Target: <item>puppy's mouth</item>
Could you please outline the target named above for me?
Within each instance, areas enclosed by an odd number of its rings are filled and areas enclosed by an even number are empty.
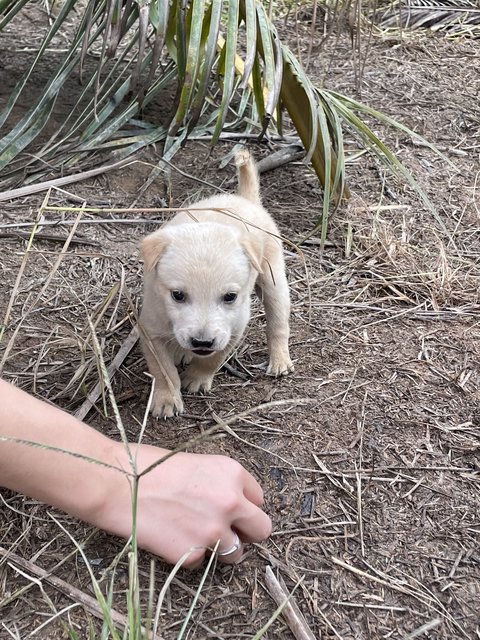
[[[191,349],[192,353],[196,355],[204,357],[207,356],[211,355],[216,352],[215,351],[214,349],[204,349],[206,348],[201,349],[197,348],[198,349]]]

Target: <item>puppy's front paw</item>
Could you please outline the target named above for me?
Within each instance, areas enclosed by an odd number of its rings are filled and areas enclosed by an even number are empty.
[[[271,356],[267,370],[267,375],[277,377],[286,375],[294,370],[294,366],[288,354],[277,354]]]
[[[173,396],[169,391],[157,390],[154,394],[151,408],[151,412],[154,417],[158,419],[162,418],[166,419],[167,418],[176,416],[184,412],[184,407],[181,395],[180,394]]]
[[[213,381],[214,375],[203,372],[199,372],[190,366],[181,374],[182,386],[183,389],[193,393],[197,393],[203,391],[210,391]]]

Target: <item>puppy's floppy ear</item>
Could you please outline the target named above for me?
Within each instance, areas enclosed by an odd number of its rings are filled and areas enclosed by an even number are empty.
[[[261,265],[263,258],[263,243],[261,239],[254,234],[250,233],[245,236],[242,240],[242,246],[249,259],[250,262],[254,269],[260,274],[264,273],[263,272]]]
[[[152,270],[156,265],[169,243],[169,237],[164,231],[160,230],[148,236],[141,242],[141,257],[143,258],[146,272]]]

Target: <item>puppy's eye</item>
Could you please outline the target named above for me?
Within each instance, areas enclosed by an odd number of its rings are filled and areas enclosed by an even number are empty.
[[[183,291],[177,290],[172,290],[171,293],[173,300],[180,303],[185,302],[186,298],[186,296]]]
[[[237,293],[231,292],[224,294],[223,299],[224,303],[228,304],[232,304],[237,298]]]

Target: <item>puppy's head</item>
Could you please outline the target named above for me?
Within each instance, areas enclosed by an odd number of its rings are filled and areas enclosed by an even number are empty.
[[[257,276],[261,271],[262,243],[256,234],[244,233],[232,226],[210,222],[169,225],[149,236],[142,242],[142,255],[145,265],[145,293],[144,306],[150,317],[154,316],[164,328],[162,332],[165,337],[170,332],[182,348],[198,356],[206,357],[218,351],[222,351],[238,340],[244,331],[250,315],[250,298]]]

